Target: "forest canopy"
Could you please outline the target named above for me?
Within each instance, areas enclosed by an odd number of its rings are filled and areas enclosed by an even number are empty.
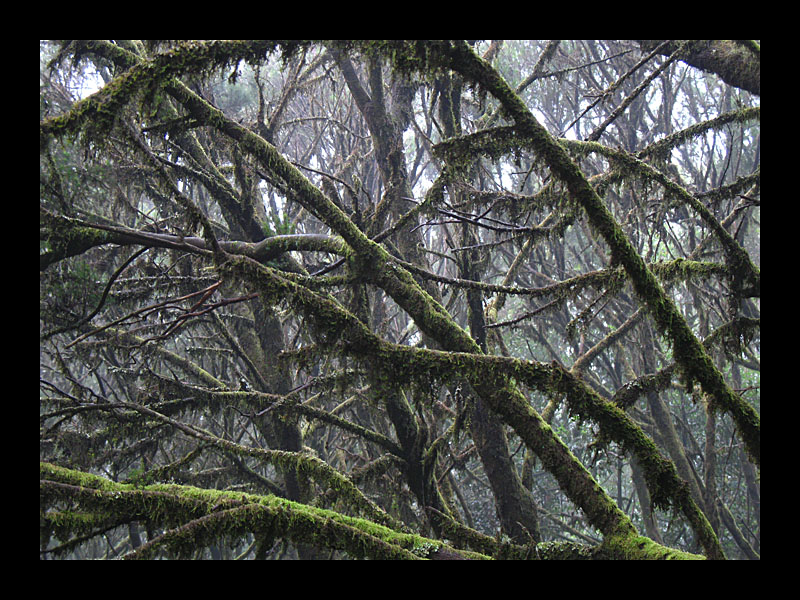
[[[257,559],[760,559],[760,42],[747,40],[224,40],[40,40],[40,559],[134,558]]]

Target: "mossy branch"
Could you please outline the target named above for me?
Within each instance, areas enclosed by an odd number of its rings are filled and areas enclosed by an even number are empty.
[[[251,534],[259,538],[284,538],[318,547],[344,551],[355,557],[378,559],[423,559],[434,550],[443,549],[462,558],[488,558],[477,553],[457,550],[441,542],[390,528],[365,519],[352,517],[271,496],[211,490],[171,484],[155,484],[143,487],[113,482],[101,477],[47,463],[40,463],[40,509],[46,518],[41,523],[43,539],[48,539],[56,524],[60,523],[59,535],[65,537],[82,529],[82,523],[97,523],[98,516],[112,514],[121,516],[120,524],[137,520],[147,520],[156,527],[166,527],[167,531],[129,554],[126,558],[153,558],[163,551],[182,556],[192,556],[199,549],[219,542],[220,538],[239,539]],[[84,517],[60,518],[51,508],[65,503],[76,505]]]
[[[418,560],[422,558],[412,551],[385,541],[359,528],[307,510],[297,510],[289,506],[267,506],[259,504],[247,504],[209,514],[167,531],[126,555],[125,559],[155,559],[164,549],[172,555],[192,557],[198,549],[217,543],[221,537],[238,539],[252,533],[257,539],[272,539],[281,538],[322,548],[344,551],[355,558],[366,558],[382,560]]]
[[[106,134],[116,123],[122,109],[141,92],[152,92],[158,87],[164,85],[179,75],[207,73],[216,68],[237,63],[242,60],[254,62],[261,60],[279,48],[287,55],[297,51],[305,43],[284,41],[219,41],[207,42],[185,42],[166,52],[158,54],[151,59],[135,64],[98,91],[75,104],[67,114],[46,119],[40,123],[40,147],[44,148],[49,138],[75,134],[84,129],[93,134]],[[132,63],[134,54],[118,52],[114,57],[118,61]],[[87,46],[86,52],[102,51],[99,45]]]
[[[715,536],[707,537],[707,522],[687,495],[672,463],[661,456],[652,441],[617,407],[601,398],[577,378],[557,365],[544,365],[512,358],[484,356],[477,348],[471,353],[420,349],[386,343],[370,332],[363,324],[337,304],[280,277],[277,273],[247,259],[239,258],[227,268],[243,280],[257,285],[267,297],[284,298],[299,311],[309,315],[325,315],[326,326],[336,330],[335,338],[347,353],[378,361],[378,368],[388,380],[412,381],[421,377],[451,378],[455,376],[466,376],[483,397],[496,400],[492,404],[532,448],[550,457],[549,468],[563,473],[563,484],[568,488],[578,483],[572,479],[579,464],[550,429],[510,385],[503,377],[510,376],[536,388],[551,392],[555,389],[566,393],[571,411],[600,424],[603,435],[635,453],[644,467],[654,502],[660,506],[676,505],[682,508],[695,529],[705,535],[709,552],[713,555],[721,555]],[[593,504],[585,495],[583,508],[591,512]],[[597,486],[594,490],[603,497],[604,492]],[[513,408],[513,419],[509,415],[508,410]],[[601,532],[604,526],[598,521]],[[628,520],[620,514],[619,519]]]
[[[389,262],[387,252],[364,235],[336,205],[314,186],[269,143],[232,120],[184,87],[176,83],[170,91],[198,121],[212,125],[239,143],[241,149],[253,155],[265,170],[284,182],[296,200],[340,235],[353,251],[352,266],[385,291],[412,316],[422,331],[437,340],[445,350],[481,354],[477,344],[414,280],[408,271]],[[452,67],[497,96],[524,136],[532,138],[540,157],[567,185],[573,197],[584,206],[593,225],[610,244],[613,258],[622,264],[659,323],[672,331],[676,348],[696,349],[691,344],[692,334],[649,270],[627,240],[606,208],[563,148],[550,137],[496,72],[474,55],[465,43],[427,42],[423,45],[412,44],[413,60],[404,62],[410,69],[416,62],[430,68]],[[606,535],[632,535],[634,530],[629,520],[503,374],[492,373],[490,377],[475,383],[475,388],[492,409],[514,428],[554,475],[570,498],[584,510],[590,522]],[[287,281],[264,269],[247,269],[253,274],[260,270],[265,296],[273,302],[289,295],[296,309],[312,303],[322,314],[315,314],[318,324],[335,322],[333,334],[347,333],[351,338],[342,341],[353,350],[377,350],[367,329],[354,318],[343,318],[340,309],[334,302],[319,302],[309,291],[287,285]],[[380,46],[382,51],[391,50],[398,56],[410,48],[407,44],[389,42]],[[235,257],[222,268],[241,271],[247,260]],[[704,538],[707,552],[717,554],[715,545]],[[701,377],[707,370],[700,366]],[[691,357],[683,356],[686,365]]]
[[[324,317],[329,339],[335,339],[346,352],[379,361],[379,369],[387,380],[411,381],[422,376],[447,378],[456,373],[469,378],[474,387],[539,456],[571,496],[587,513],[590,519],[601,531],[615,532],[620,528],[632,528],[628,519],[613,503],[552,431],[505,377],[511,376],[540,389],[566,392],[573,412],[598,422],[608,438],[635,452],[645,466],[653,500],[660,506],[676,505],[682,508],[696,531],[701,532],[710,556],[721,556],[716,537],[707,535],[707,522],[686,494],[672,463],[660,456],[652,441],[618,408],[598,396],[570,373],[555,365],[550,366],[509,358],[485,356],[469,337],[471,352],[436,351],[388,344],[373,334],[357,319],[336,303],[283,278],[273,270],[242,257],[233,257],[223,269],[260,290],[265,297],[286,299],[297,311],[318,319]],[[385,275],[381,280],[410,296],[417,287],[413,280],[404,286]],[[462,334],[452,337],[456,327],[449,318],[437,325],[451,334],[449,344],[458,346]]]
[[[750,457],[760,466],[760,418],[753,407],[732,391],[713,362],[691,330],[673,302],[665,292],[601,199],[562,145],[541,125],[496,70],[474,53],[465,42],[432,46],[431,51],[439,56],[439,64],[445,64],[493,94],[513,120],[520,135],[526,138],[538,156],[567,187],[571,197],[583,207],[593,228],[603,237],[610,250],[612,263],[623,266],[637,294],[648,309],[661,330],[667,333],[673,345],[676,358],[687,380],[699,382],[707,394],[714,399],[716,405],[732,416]]]
[[[402,530],[404,526],[397,522],[368,498],[346,477],[316,457],[287,451],[247,447],[218,437],[197,427],[191,427],[146,407],[128,403],[119,403],[108,407],[118,407],[135,411],[170,425],[186,434],[199,440],[240,456],[250,456],[280,467],[294,469],[307,475],[322,485],[336,491],[340,498],[376,522]]]
[[[753,264],[748,254],[714,216],[707,207],[684,188],[655,168],[639,159],[621,150],[609,148],[596,142],[582,142],[569,141],[564,142],[568,148],[574,148],[584,152],[589,151],[598,153],[614,161],[627,173],[640,175],[658,183],[669,193],[692,208],[715,234],[719,240],[725,252],[730,276],[732,280],[740,280],[751,289],[760,291],[760,269]]]

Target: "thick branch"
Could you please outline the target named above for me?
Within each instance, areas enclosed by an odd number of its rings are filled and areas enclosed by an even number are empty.
[[[731,85],[748,91],[760,97],[760,52],[754,52],[752,44],[748,46],[735,40],[712,40],[709,44],[699,48],[687,54],[681,54],[680,60],[705,71],[717,74],[722,80]],[[639,40],[642,49],[648,51],[653,49],[664,42],[664,40]],[[675,41],[661,49],[662,54],[669,55],[677,49],[681,42]]]
[[[438,558],[430,554],[439,551],[465,558],[479,559],[487,557],[476,553],[458,550],[435,540],[397,531],[375,523],[271,496],[199,489],[188,486],[157,484],[141,487],[113,482],[104,478],[40,462],[40,507],[45,511],[60,501],[76,502],[81,510],[90,514],[110,514],[123,515],[130,521],[143,520],[172,529],[132,553],[128,558],[152,558],[162,548],[179,555],[190,556],[200,547],[211,545],[226,535],[234,539],[249,534],[262,538],[286,538],[327,548],[342,550],[356,557],[379,559],[397,559]],[[54,530],[63,535],[73,532],[65,520],[57,521],[47,516],[55,513],[45,512],[42,524],[44,537]]]
[[[660,328],[668,333],[674,347],[676,358],[688,381],[699,381],[704,391],[714,399],[716,404],[732,416],[749,453],[756,464],[760,464],[760,418],[753,408],[731,390],[698,339],[694,335],[673,302],[665,292],[626,236],[606,206],[564,148],[541,125],[498,73],[481,59],[464,43],[436,47],[448,59],[451,67],[487,89],[501,102],[523,136],[530,140],[537,153],[557,177],[565,183],[572,197],[583,206],[591,223],[610,248],[612,263],[619,263],[624,267],[638,295],[647,307]]]

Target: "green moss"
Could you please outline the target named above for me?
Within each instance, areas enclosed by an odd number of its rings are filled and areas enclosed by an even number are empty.
[[[40,469],[42,502],[40,507],[48,517],[41,524],[47,530],[58,528],[59,535],[64,536],[84,530],[106,514],[137,520],[147,520],[154,525],[171,527],[165,533],[133,553],[131,558],[153,558],[164,551],[177,556],[191,556],[199,548],[218,543],[223,539],[237,539],[252,533],[259,537],[284,537],[299,543],[308,543],[318,547],[343,550],[356,557],[379,559],[419,559],[424,550],[446,548],[450,552],[461,552],[436,540],[410,534],[363,519],[271,496],[201,489],[171,484],[156,484],[137,489],[95,476],[41,462]],[[63,513],[49,511],[51,503],[71,500],[81,506],[82,512]],[[461,554],[472,558],[487,558],[469,552]],[[57,483],[68,483],[68,487],[59,487]]]
[[[108,243],[112,241],[110,233],[96,228],[82,226],[79,222],[68,217],[58,216],[43,212],[40,216],[42,225],[44,229],[41,238],[44,245],[40,253],[40,270],[44,270],[52,264],[69,257],[81,254],[91,248]]]
[[[618,264],[623,267],[638,296],[650,312],[661,331],[667,334],[672,342],[676,358],[689,379],[699,381],[705,392],[714,397],[719,406],[733,417],[749,454],[760,465],[760,419],[753,408],[732,392],[679,312],[628,239],[602,200],[564,148],[537,121],[522,101],[495,70],[464,44],[449,47],[435,47],[442,61],[471,81],[481,84],[499,100],[510,117],[514,118],[516,130],[549,168],[566,186],[572,199],[581,205],[587,215],[591,225],[604,239],[610,250],[612,266]],[[672,191],[681,195],[706,220],[719,236],[730,256],[742,256],[742,251],[702,204],[663,176],[658,179]],[[758,275],[753,268],[751,288],[759,288]],[[629,157],[619,156],[631,162],[641,163]],[[642,165],[650,174],[654,169]]]
[[[645,537],[638,536],[616,536],[605,538],[603,544],[603,550],[608,553],[609,558],[620,560],[704,560],[705,557],[662,546]]]
[[[64,115],[47,119],[40,123],[40,148],[44,149],[50,137],[58,137],[84,130],[94,137],[99,138],[113,128],[123,108],[138,97],[154,102],[158,100],[158,90],[179,75],[211,73],[217,69],[237,63],[242,60],[253,63],[261,61],[270,53],[281,48],[286,59],[311,43],[306,41],[272,41],[218,40],[209,42],[185,42],[149,60],[142,60],[111,81],[96,93],[76,103],[70,111]],[[101,52],[105,55],[113,51],[115,59],[131,63],[135,60],[134,56],[97,44],[83,47],[84,53]]]

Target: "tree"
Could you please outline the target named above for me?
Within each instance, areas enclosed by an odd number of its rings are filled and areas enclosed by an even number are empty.
[[[346,41],[71,41],[41,43],[40,54],[40,529],[42,557],[473,558],[758,558],[760,550],[759,263],[760,164],[759,45],[753,41]]]

